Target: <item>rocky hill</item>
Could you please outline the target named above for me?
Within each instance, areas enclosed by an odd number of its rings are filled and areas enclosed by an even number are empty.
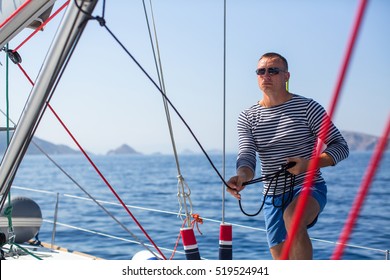
[[[65,145],[62,145],[54,144],[48,141],[35,137],[33,137],[33,141],[36,145],[31,142],[27,151],[27,154],[33,155],[34,154],[42,154],[42,152],[35,146],[37,145],[42,149],[48,154],[52,155],[61,154],[75,154],[79,153],[78,151],[69,147]],[[0,154],[3,155],[7,146],[6,134],[2,131],[0,134]]]
[[[127,155],[132,154],[136,155],[137,154],[141,154],[128,145],[124,144],[122,145],[116,149],[108,151],[107,154],[108,155],[118,155],[123,154]]]
[[[362,133],[353,132],[349,131],[341,131],[349,146],[350,151],[369,151],[374,150],[377,143],[379,139],[379,137]],[[388,145],[388,150],[390,146]]]

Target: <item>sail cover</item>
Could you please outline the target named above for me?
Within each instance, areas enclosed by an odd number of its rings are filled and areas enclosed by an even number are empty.
[[[37,28],[45,20],[49,17],[54,4],[55,0],[9,0],[5,1],[0,1],[0,50],[13,38],[26,27]]]

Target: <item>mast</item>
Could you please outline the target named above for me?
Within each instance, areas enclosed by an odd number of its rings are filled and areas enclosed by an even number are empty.
[[[66,61],[76,45],[98,0],[75,0],[70,3],[61,24],[61,26],[49,50],[26,105],[26,107],[21,116],[7,150],[6,151],[0,166],[0,194],[1,198],[0,205],[0,210],[3,208],[5,200],[9,191],[16,173],[30,142],[33,135],[46,108],[47,102],[53,93],[54,88],[59,79],[60,75],[64,69]]]

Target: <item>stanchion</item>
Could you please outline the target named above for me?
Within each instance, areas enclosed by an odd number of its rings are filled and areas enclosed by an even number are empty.
[[[232,225],[230,224],[221,224],[220,226],[219,247],[219,259],[222,260],[232,260]]]
[[[196,239],[194,233],[193,228],[181,228],[181,230],[180,230],[183,243],[183,245],[187,261],[188,260],[200,260],[200,255]]]

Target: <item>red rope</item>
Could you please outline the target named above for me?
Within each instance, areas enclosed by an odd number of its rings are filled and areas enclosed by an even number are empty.
[[[69,0],[66,2],[55,12],[46,20],[38,27],[23,41],[22,42],[18,47],[13,50],[13,52],[15,52],[21,47],[29,40],[39,31],[45,26],[59,13],[69,4],[70,0]]]
[[[341,90],[343,83],[356,41],[358,33],[363,17],[364,12],[367,5],[367,0],[361,0],[359,5],[358,12],[348,46],[346,55],[345,55],[341,70],[332,99],[329,112],[329,118],[325,116],[324,117],[321,128],[321,133],[326,138],[329,128]],[[299,224],[301,220],[306,207],[307,201],[311,191],[310,187],[314,179],[314,172],[309,172],[305,179],[302,192],[298,199],[296,210],[293,217],[291,232],[289,234],[282,251],[281,259],[288,259],[289,252],[297,232]],[[312,151],[314,156],[310,162],[309,167],[309,171],[318,169],[319,158],[321,151],[320,146],[316,151]]]
[[[31,84],[33,87],[34,85],[34,83],[27,73],[21,65],[20,63],[17,63],[17,65],[19,68],[23,73],[28,80]]]
[[[196,224],[198,232],[202,235],[202,233],[199,228],[199,223],[202,224],[203,224],[203,220],[200,216],[199,214],[192,214],[192,218],[194,219],[191,223],[192,229],[193,229],[195,224]],[[178,245],[181,238],[181,233],[179,232],[178,236],[175,243],[171,256],[169,259],[169,260],[173,260],[173,258],[177,250]],[[181,227],[184,228],[185,225],[187,221],[187,218],[185,218],[183,222]]]
[[[147,238],[152,244],[161,256],[166,260],[165,256],[158,247],[145,230],[123,201],[113,188],[111,185],[98,168],[71,132],[49,103],[47,102],[46,104],[71,138],[81,151],[89,162],[93,167],[100,177],[111,191],[123,207]],[[34,86],[34,84],[31,79],[20,65],[21,64],[18,64],[20,68],[32,85]]]
[[[385,130],[377,145],[370,163],[367,169],[365,178],[362,182],[347,221],[346,222],[343,230],[339,238],[338,245],[335,249],[332,258],[334,260],[339,260],[344,252],[345,244],[348,240],[357,219],[366,196],[367,196],[369,188],[383,154],[386,149],[387,142],[390,134],[390,116],[389,116],[386,129]]]
[[[90,163],[101,178],[109,188],[114,195],[126,211],[132,218],[137,225],[159,253],[165,260],[166,258],[164,254],[163,254],[145,230],[120,197],[113,188],[92,160],[67,127],[63,122],[49,103],[47,103],[47,104],[49,108],[72,139],[77,146],[78,146],[80,150],[84,155]]]
[[[165,255],[161,251],[145,230],[136,218],[128,208],[107,180],[83,148],[67,127],[65,124],[52,107],[48,102],[46,104],[74,142],[101,178],[109,188],[114,195],[126,211],[129,214],[140,229],[162,257],[166,259]],[[28,37],[15,49],[13,51],[15,52],[22,46],[34,35],[68,5],[70,1],[67,1],[53,14],[42,24]],[[34,86],[34,83],[22,66],[18,63],[19,68],[24,74],[31,84]],[[26,1],[23,6],[27,3]]]

